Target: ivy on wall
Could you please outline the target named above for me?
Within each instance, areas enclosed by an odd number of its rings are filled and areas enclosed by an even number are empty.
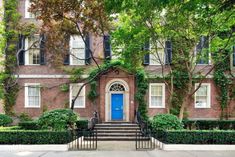
[[[19,86],[16,79],[14,75],[13,75],[17,69],[17,56],[19,37],[20,34],[26,36],[26,37],[32,34],[36,31],[35,25],[33,24],[25,24],[20,23],[20,19],[21,17],[17,9],[18,7],[19,1],[17,0],[5,0],[4,3],[4,8],[5,12],[4,16],[5,30],[3,36],[6,43],[5,46],[5,50],[4,71],[1,75],[1,80],[0,80],[3,87],[3,91],[4,107],[5,113],[9,115],[14,115],[13,107],[15,104],[16,99],[18,91],[19,91]]]
[[[215,61],[220,60],[221,63],[215,65],[214,75],[213,79],[217,87],[217,88],[219,95],[217,98],[218,102],[219,101],[221,109],[221,119],[222,119],[228,116],[225,112],[225,108],[226,109],[228,105],[229,95],[229,87],[232,82],[231,81],[229,78],[228,73],[227,73],[230,69],[230,64],[228,52],[224,52],[224,54],[215,54],[213,57]],[[224,60],[218,59],[221,57],[225,58]]]

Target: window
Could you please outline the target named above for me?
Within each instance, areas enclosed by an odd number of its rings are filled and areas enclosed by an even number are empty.
[[[35,18],[35,15],[27,10],[30,8],[31,4],[30,0],[25,0],[25,18]]]
[[[40,91],[40,84],[36,83],[26,83],[25,86],[25,107],[28,108],[40,108],[40,100],[41,102],[40,98],[41,100],[40,96],[41,98]]]
[[[76,100],[74,106],[74,108],[85,108],[85,88],[84,86],[80,94]],[[82,85],[83,84],[70,84],[70,107],[72,104],[72,98],[73,100],[76,96],[79,90]]]
[[[195,108],[210,108],[210,100],[211,96],[210,93],[211,88],[209,83],[202,83],[200,88],[196,91],[195,96]],[[196,84],[195,87],[195,89],[200,85],[198,84]]]
[[[151,83],[149,87],[149,107],[152,108],[165,108],[165,84],[161,83]]]
[[[36,35],[29,37],[25,39],[25,46],[26,54],[25,52],[26,57],[25,64],[28,65],[40,65],[40,45],[39,43],[40,37],[39,35]]]
[[[162,41],[159,42],[158,41],[156,46],[152,44],[150,44],[150,65],[159,65],[164,64],[164,45],[162,45],[162,44],[166,43]]]
[[[210,54],[211,55],[209,51],[209,38],[204,36],[201,37],[199,42],[195,48],[196,59],[196,63],[200,65],[209,64],[210,64],[210,56],[211,58]]]
[[[71,65],[85,65],[85,44],[81,37],[79,36],[71,36],[70,39],[70,47],[71,53],[70,57],[71,61]]]

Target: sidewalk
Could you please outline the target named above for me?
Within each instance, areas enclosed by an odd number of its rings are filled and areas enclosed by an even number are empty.
[[[80,151],[60,152],[0,152],[0,157],[95,157],[145,157],[234,157],[235,151],[226,151],[228,152],[222,151],[173,151],[167,152],[169,151],[154,150],[156,151]]]

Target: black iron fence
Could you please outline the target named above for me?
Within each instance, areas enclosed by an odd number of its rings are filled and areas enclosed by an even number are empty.
[[[144,131],[146,132],[136,130],[136,140],[135,142],[136,150],[151,150],[156,148],[157,147],[156,142],[156,140],[152,137],[152,133],[151,131],[147,132],[149,131]]]
[[[97,130],[95,129],[91,130],[78,130],[72,133],[72,137],[71,141],[68,145],[69,150],[96,150],[97,148]]]

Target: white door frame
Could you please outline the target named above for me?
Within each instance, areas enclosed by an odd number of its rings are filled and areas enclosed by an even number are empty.
[[[129,122],[129,113],[130,115],[129,108],[129,87],[127,83],[124,80],[120,79],[112,79],[106,84],[105,93],[105,121],[107,122],[112,121],[111,112],[111,94],[122,93],[123,95],[123,121]],[[126,91],[110,91],[110,88],[114,83],[118,83],[124,86],[125,90]]]

